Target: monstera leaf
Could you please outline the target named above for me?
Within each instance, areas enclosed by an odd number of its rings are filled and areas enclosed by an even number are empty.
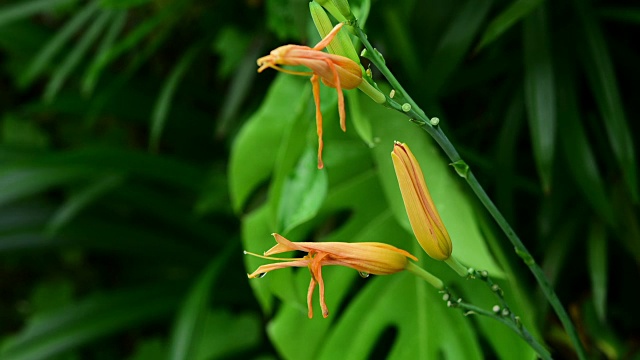
[[[308,154],[316,144],[313,107],[308,84],[285,74],[274,82],[260,110],[245,126],[233,145],[230,184],[236,210],[248,208],[248,213],[242,214],[243,244],[247,251],[263,252],[275,244],[269,233],[278,232],[293,241],[385,242],[411,252],[420,259],[420,265],[439,277],[466,300],[489,309],[494,303],[491,292],[480,284],[461,278],[442,263],[428,258],[413,237],[401,199],[390,156],[394,139],[408,143],[421,163],[435,203],[452,237],[455,256],[466,265],[488,270],[494,277],[506,277],[489,252],[471,201],[461,181],[426,135],[399,114],[370,102],[366,97],[359,97],[361,116],[371,124],[374,146],[368,146],[352,130],[342,134],[338,127],[335,90],[322,87],[321,94],[325,141],[325,170],[316,170],[316,158]],[[250,280],[256,296],[268,318],[267,332],[274,346],[284,358],[355,359],[386,355],[394,359],[464,358],[479,359],[484,357],[480,342],[485,341],[502,358],[520,359],[534,357],[527,345],[505,327],[491,320],[463,316],[459,310],[448,308],[438,292],[425,282],[407,273],[361,278],[355,270],[337,267],[324,267],[323,273],[330,316],[324,320],[317,309],[314,319],[307,319],[306,295],[310,277],[308,269],[284,269],[268,273],[267,278]],[[513,296],[518,294],[506,279],[501,284],[512,303],[512,310],[532,315],[530,307]],[[247,271],[251,272],[266,260],[246,257]],[[318,307],[318,295],[314,293],[313,306]]]

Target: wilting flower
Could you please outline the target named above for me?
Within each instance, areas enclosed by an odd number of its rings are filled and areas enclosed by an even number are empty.
[[[329,87],[336,88],[338,95],[339,112],[341,129],[346,132],[346,116],[345,111],[343,89],[355,89],[363,82],[360,64],[346,57],[321,51],[331,42],[343,25],[343,23],[338,23],[314,48],[298,45],[285,45],[277,48],[268,55],[258,59],[257,63],[259,67],[258,72],[261,72],[267,68],[271,68],[294,75],[311,76],[313,95],[316,107],[316,117],[319,146],[318,151],[318,168],[323,168],[322,155],[323,144],[322,137],[322,115],[320,109],[320,97],[319,80]],[[295,71],[282,68],[277,65],[307,66],[312,72]]]
[[[322,309],[323,317],[327,317],[329,313],[325,301],[325,295],[324,282],[322,276],[322,266],[329,265],[335,265],[346,266],[367,274],[382,275],[392,274],[404,270],[408,263],[407,257],[417,261],[417,258],[406,251],[387,244],[374,242],[353,243],[341,242],[292,242],[278,234],[273,234],[278,244],[265,252],[263,256],[247,252],[244,253],[266,259],[280,261],[280,262],[260,266],[257,270],[247,276],[251,278],[261,277],[269,271],[289,267],[308,267],[311,273],[311,280],[307,295],[308,313],[309,318],[313,317],[312,302],[312,296],[317,283],[320,290],[320,304]],[[298,250],[309,253],[301,258],[276,258],[269,255]]]
[[[452,246],[450,237],[432,200],[421,169],[417,161],[406,144],[395,142],[391,155],[405,206],[412,229],[419,243],[428,255],[437,260],[446,260],[451,256]]]

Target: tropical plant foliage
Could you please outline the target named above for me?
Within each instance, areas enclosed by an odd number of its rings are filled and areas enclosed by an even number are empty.
[[[434,359],[534,358],[534,352],[504,325],[448,307],[439,293],[408,273],[362,278],[353,269],[324,268],[330,317],[307,319],[306,292],[310,274],[306,269],[280,270],[250,281],[244,276],[266,261],[242,256],[242,249],[260,254],[274,244],[270,234],[277,231],[293,241],[382,241],[407,250],[463,298],[490,310],[496,301],[487,288],[460,277],[440,262],[429,259],[413,238],[389,155],[395,139],[409,144],[422,165],[431,193],[453,241],[454,255],[467,266],[487,270],[502,287],[514,313],[559,359],[576,356],[568,338],[528,271],[483,208],[428,135],[402,115],[377,104],[357,90],[346,91],[347,133],[339,131],[336,89],[320,85],[325,134],[324,170],[317,170],[314,104],[308,79],[268,70],[256,77],[256,59],[283,44],[315,44],[320,39],[309,14],[307,1],[91,0],[0,0],[0,359],[79,359],[354,358]],[[548,276],[577,327],[588,352],[598,359],[639,356],[640,312],[633,297],[640,267],[639,183],[637,154],[640,110],[635,102],[640,58],[635,32],[640,24],[640,5],[626,1],[453,0],[373,2],[352,0],[351,5],[385,62],[419,105],[440,124]],[[372,67],[374,81],[388,94],[391,89]]]

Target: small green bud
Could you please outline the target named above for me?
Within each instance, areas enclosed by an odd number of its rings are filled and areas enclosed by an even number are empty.
[[[412,108],[410,104],[408,103],[403,103],[401,107],[403,112],[409,112],[411,109]]]
[[[437,126],[438,125],[440,120],[436,117],[432,117],[430,120],[430,124],[433,126]]]
[[[395,95],[395,90],[393,89],[390,91],[389,98],[393,99]]]

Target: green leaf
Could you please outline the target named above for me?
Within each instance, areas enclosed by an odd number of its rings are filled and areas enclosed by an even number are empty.
[[[257,186],[269,177],[274,166],[279,152],[279,145],[283,140],[285,132],[298,117],[310,98],[310,87],[307,81],[287,74],[277,76],[261,106],[247,122],[235,139],[231,152],[229,170],[229,178],[230,192],[233,208],[238,213]]]
[[[300,159],[296,168],[286,179],[283,186],[279,203],[278,217],[277,224],[278,224],[277,231],[281,233],[287,233],[292,229],[308,220],[312,219],[318,212],[326,196],[328,186],[326,172],[317,170],[317,160],[314,149],[308,148]]]
[[[382,356],[393,359],[432,359],[440,357],[451,359],[483,359],[477,337],[468,319],[460,315],[457,310],[447,309],[438,292],[422,281],[407,274],[390,276],[381,276],[365,280],[367,284],[348,305],[340,319],[332,328],[327,340],[320,350],[319,359],[358,359]],[[396,334],[388,354],[379,354],[373,352],[378,342],[386,342],[390,340],[383,337],[385,329],[394,329]],[[431,307],[435,311],[426,311],[426,307]],[[425,309],[417,314],[415,309]]]
[[[76,1],[74,0],[32,0],[30,1],[23,1],[16,4],[7,5],[0,8],[0,26],[3,26],[12,22],[20,20],[34,15],[41,12],[50,11],[55,8]]]
[[[24,330],[5,344],[0,352],[3,358],[17,360],[38,359],[49,358],[64,351],[75,348],[98,338],[112,334],[127,328],[133,328],[157,319],[164,316],[175,307],[180,293],[175,286],[147,286],[149,285],[132,290],[121,290],[102,295],[95,295],[56,311],[32,318]]]
[[[431,95],[437,94],[451,75],[462,62],[469,50],[473,41],[476,37],[481,25],[484,21],[492,4],[492,0],[471,0],[465,2],[456,12],[455,16],[449,23],[438,43],[438,44],[433,54],[428,61],[420,78],[428,79],[427,89]]]
[[[53,236],[63,227],[71,221],[85,208],[105,194],[114,188],[120,186],[123,182],[123,177],[119,175],[108,175],[97,180],[88,186],[83,188],[71,195],[59,209],[53,215],[46,227],[45,231],[49,236]]]
[[[137,344],[135,351],[127,360],[155,360],[160,359],[164,357],[166,353],[166,349],[164,344],[161,339],[155,338],[147,339],[142,342]]]
[[[556,122],[556,104],[554,72],[551,54],[551,47],[546,12],[544,8],[538,8],[524,20],[523,32],[525,77],[524,76],[525,103],[528,115],[529,125],[534,156],[544,192],[548,194],[551,190],[551,181],[555,146]]]
[[[43,314],[58,310],[72,303],[75,287],[73,283],[68,278],[55,280],[45,281],[38,283],[32,291],[29,301],[31,312],[37,314]]]
[[[77,44],[53,73],[51,78],[46,87],[44,94],[44,99],[49,102],[53,100],[70,74],[96,40],[99,35],[105,28],[112,17],[114,13],[107,11],[103,11],[91,25],[87,31],[81,37]]]
[[[599,170],[595,155],[586,133],[585,129],[581,121],[584,117],[579,110],[575,84],[569,67],[573,65],[566,63],[563,67],[562,74],[559,78],[559,113],[563,113],[563,118],[559,125],[559,130],[562,135],[560,141],[566,160],[567,165],[584,196],[595,212],[610,225],[614,225],[613,209],[608,198],[602,174]]]
[[[204,319],[208,312],[208,305],[211,291],[229,255],[229,251],[232,247],[228,246],[226,251],[224,251],[212,261],[209,264],[202,273],[196,280],[179,310],[173,328],[169,350],[169,359],[175,360],[182,359],[193,359],[201,343],[204,341],[203,336]]]
[[[146,37],[165,23],[170,16],[175,14],[178,4],[174,4],[167,6],[162,10],[148,18],[131,31],[122,39],[112,46],[105,40],[105,45],[98,54],[93,62],[86,71],[82,85],[83,92],[88,94],[92,93],[101,74],[108,65],[129,50],[140,44]],[[114,33],[119,32],[119,28],[115,27]]]
[[[0,194],[0,206],[21,198],[31,196],[52,187],[74,182],[91,176],[91,171],[87,169],[77,168],[66,166],[59,166],[55,167],[49,166],[40,166],[29,168],[5,168],[0,170],[0,188],[4,189]]]
[[[491,21],[484,32],[476,48],[476,52],[497,39],[519,21],[524,18],[544,2],[544,0],[515,0]]]
[[[298,39],[302,38],[301,34],[305,34],[306,24],[309,15],[306,1],[284,0],[267,0],[265,3],[267,25],[270,31],[274,32],[280,40],[291,39]]]
[[[362,105],[358,93],[354,91],[347,91],[346,95],[348,102],[348,111],[349,117],[354,128],[357,133],[367,146],[372,147],[374,146],[374,141],[372,131],[372,127],[368,117],[362,115],[361,109]],[[366,99],[364,103],[365,105],[372,105],[370,99]]]
[[[151,2],[151,0],[100,0],[102,7],[109,8],[123,9],[127,9],[146,4]]]
[[[221,57],[217,72],[219,76],[225,78],[233,74],[236,69],[248,52],[255,52],[259,49],[251,49],[251,36],[235,27],[228,26],[221,29],[212,46],[214,51]],[[254,57],[251,62],[253,73],[255,73],[256,60]]]
[[[599,11],[599,15],[606,19],[616,20],[633,24],[640,24],[640,8],[636,7],[609,7],[603,8]]]
[[[45,69],[50,64],[55,63],[54,58],[63,48],[65,44],[69,41],[74,34],[78,32],[85,23],[99,10],[98,1],[93,1],[89,3],[61,28],[41,50],[37,55],[35,55],[27,68],[19,79],[20,86],[25,87],[31,84]]]
[[[172,99],[180,81],[195,59],[202,47],[196,45],[187,50],[176,64],[167,78],[164,84],[154,107],[153,114],[151,121],[151,126],[149,143],[149,147],[152,152],[157,152],[160,140],[170,109]]]
[[[601,323],[605,323],[607,315],[608,271],[607,259],[608,255],[607,239],[606,232],[602,224],[595,222],[591,225],[588,237],[588,265],[593,294],[593,300],[596,313]]]
[[[202,338],[197,349],[194,359],[201,360],[224,358],[232,357],[234,354],[246,352],[258,346],[261,339],[262,327],[261,319],[256,314],[250,313],[231,314],[230,312],[217,310],[219,311],[211,311],[204,315],[203,323]]]
[[[12,114],[8,113],[3,116],[1,123],[1,143],[6,146],[12,148],[35,149],[44,149],[48,147],[50,140],[49,135],[38,127],[34,123],[23,118],[19,118]]]
[[[614,69],[600,25],[595,18],[591,8],[583,1],[575,0],[574,5],[581,21],[584,38],[587,48],[581,62],[584,66],[594,95],[602,117],[602,124],[608,136],[610,146],[625,178],[631,197],[636,204],[639,199],[637,173],[637,164],[631,130],[628,125],[616,79],[616,75]]]

